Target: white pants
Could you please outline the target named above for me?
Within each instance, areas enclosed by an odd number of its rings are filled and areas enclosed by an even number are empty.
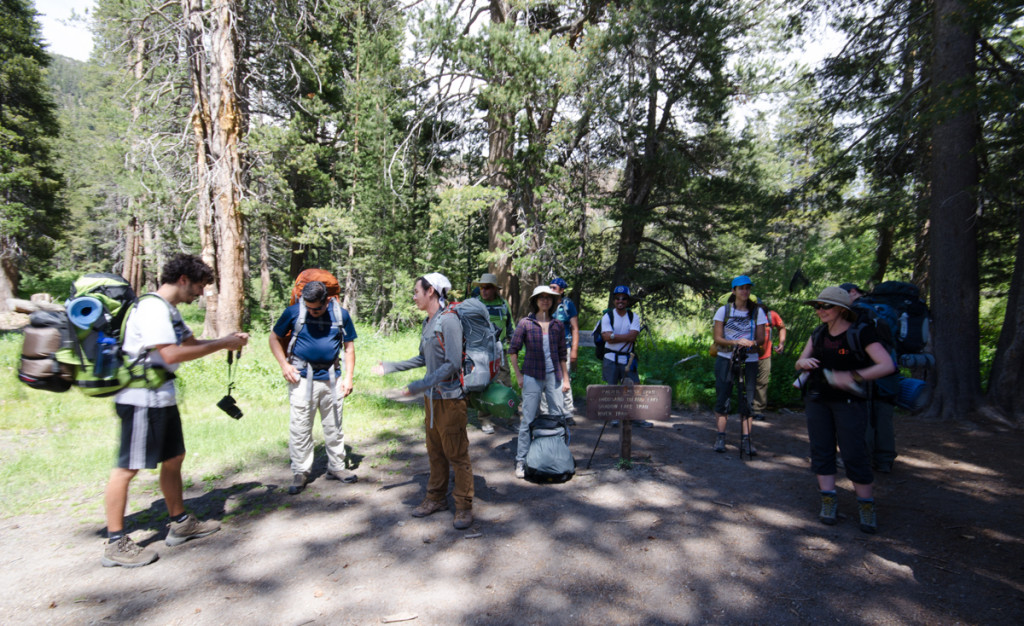
[[[342,428],[343,398],[340,387],[343,380],[339,377],[336,381],[338,401],[338,405],[335,410],[329,381],[313,380],[312,401],[307,388],[308,381],[304,378],[295,384],[290,384],[289,399],[290,403],[289,448],[292,473],[307,473],[312,469],[314,447],[312,435],[313,422],[318,409],[320,414],[328,461],[327,466],[328,471],[343,471],[345,457],[344,436]]]

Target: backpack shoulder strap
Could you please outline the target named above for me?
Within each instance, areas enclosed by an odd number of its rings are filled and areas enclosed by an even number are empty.
[[[304,301],[300,297],[299,302],[299,312],[294,323],[291,335],[286,351],[286,357],[290,358],[292,355],[297,336],[305,325],[308,312]]]

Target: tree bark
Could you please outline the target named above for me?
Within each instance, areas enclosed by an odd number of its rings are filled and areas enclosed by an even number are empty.
[[[1006,311],[989,380],[988,401],[1014,420],[1018,429],[1024,429],[1024,369],[1021,365],[1024,361],[1024,289],[1024,212],[1019,212],[1018,242],[1016,260],[1008,298]]]
[[[194,138],[197,214],[201,250],[200,255],[204,262],[214,270],[215,281],[206,287],[202,300],[206,312],[202,337],[218,337],[218,273],[216,242],[216,215],[213,209],[208,155],[212,122],[211,117],[207,70],[208,65],[204,41],[206,29],[202,19],[203,11],[203,0],[181,0],[185,26],[185,50],[188,61],[193,103],[190,118]]]
[[[10,308],[7,303],[9,299],[16,298],[20,277],[17,264],[12,257],[0,251],[0,313],[9,312]]]
[[[967,10],[962,0],[936,0],[933,22],[934,43],[931,105],[933,114],[930,211],[932,308],[935,330],[936,377],[929,417],[955,420],[970,416],[978,408],[981,394],[980,380],[979,279],[977,256],[977,201],[978,164],[976,152],[979,139],[974,91],[976,34],[964,28],[969,23]]]
[[[508,301],[513,316],[517,317],[528,308],[528,294],[521,293],[520,280],[513,274],[512,257],[507,252],[507,245],[504,240],[504,234],[515,234],[517,223],[514,205],[511,199],[511,182],[505,169],[512,156],[511,133],[514,123],[514,113],[499,110],[500,104],[494,102],[486,117],[488,128],[488,149],[487,172],[490,183],[506,191],[507,195],[494,203],[488,210],[488,243],[490,252],[498,252],[497,260],[492,264],[491,271],[498,278],[500,291]],[[492,24],[505,23],[509,18],[510,6],[506,0],[490,0],[490,17]]]
[[[260,229],[260,257],[259,261],[260,273],[260,308],[266,311],[269,304],[269,296],[271,279],[269,266],[270,264],[270,255],[269,234],[267,225],[265,220],[263,220]]]
[[[236,65],[238,12],[236,0],[218,0],[213,7],[214,22],[211,35],[211,59],[214,70],[210,88],[219,94],[212,118],[213,124],[210,149],[211,167],[211,187],[214,209],[219,227],[218,256],[218,292],[217,330],[220,335],[241,330],[245,301],[245,265],[244,216],[240,210],[242,187],[242,167],[239,149],[239,140],[245,125],[238,97],[238,78]]]

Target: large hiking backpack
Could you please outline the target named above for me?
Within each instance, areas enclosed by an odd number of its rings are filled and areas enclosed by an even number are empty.
[[[876,285],[871,292],[854,302],[854,309],[867,310],[880,328],[883,324],[887,329],[897,355],[920,353],[928,343],[930,315],[928,307],[920,297],[920,292],[917,286],[906,282],[888,281]]]
[[[70,349],[72,342],[72,332],[65,311],[44,311],[33,312],[29,319],[29,325],[22,330],[23,336],[22,352],[18,372],[19,380],[35,389],[57,392],[67,391],[73,385],[75,376],[74,368],[69,364],[58,362],[56,354],[63,349]]]
[[[310,282],[318,281],[323,283],[327,289],[327,304],[332,326],[337,326],[343,333],[343,315],[340,300],[340,283],[329,271],[317,268],[302,270],[297,277],[291,293],[290,306],[299,303],[300,309],[292,330],[286,352],[287,357],[291,358],[295,343],[298,335],[306,323],[308,313],[305,303],[301,296],[304,286]]]
[[[605,316],[609,316],[610,324],[614,326],[610,310],[606,310],[602,315],[592,333],[592,337],[595,349],[595,355],[599,362],[603,359],[608,350],[602,332],[602,322]],[[632,311],[627,311],[629,322],[632,323],[634,316]],[[618,354],[628,353],[632,349],[632,345],[624,352],[618,352]]]
[[[460,376],[463,389],[467,392],[479,392],[485,390],[500,370],[502,355],[501,343],[496,340],[496,329],[492,323],[486,306],[479,300],[473,298],[460,302],[452,302],[435,317],[434,328],[435,335],[443,347],[444,340],[441,331],[442,315],[456,315],[462,325],[463,335],[463,360]]]
[[[570,435],[564,417],[559,416],[537,415],[530,425],[530,445],[525,461],[525,479],[532,482],[546,484],[567,482],[574,476],[576,465],[569,447]]]
[[[75,386],[88,396],[105,397],[113,395],[133,382],[140,384],[158,384],[166,380],[168,375],[137,367],[135,363],[126,363],[121,345],[127,316],[138,301],[129,283],[119,275],[104,273],[90,273],[73,281],[64,312],[39,311],[30,315],[30,324],[24,331],[19,379],[32,388],[60,392]]]
[[[289,305],[293,305],[301,300],[301,294],[304,287],[307,283],[317,281],[324,283],[327,290],[328,299],[335,299],[340,298],[341,291],[339,282],[335,276],[330,272],[326,270],[318,268],[309,268],[300,272],[295,281],[290,297]]]

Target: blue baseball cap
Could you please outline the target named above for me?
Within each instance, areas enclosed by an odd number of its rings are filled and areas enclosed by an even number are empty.
[[[560,277],[556,277],[550,281],[549,285],[555,285],[559,287],[564,290],[568,287],[567,283],[564,279]]]
[[[624,294],[627,296],[631,296],[630,287],[623,285],[615,287],[612,293],[615,294]]]
[[[734,288],[747,285],[753,285],[752,279],[745,275],[741,275],[734,278],[731,284],[731,288]]]

